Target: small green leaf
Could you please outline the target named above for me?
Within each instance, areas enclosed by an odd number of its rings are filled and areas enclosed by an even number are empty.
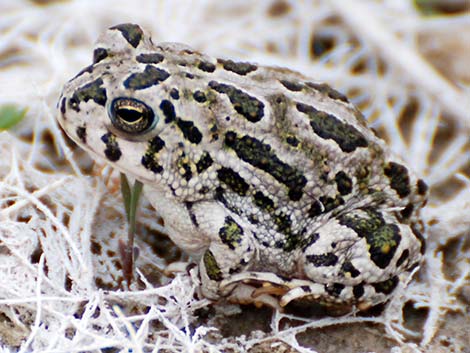
[[[142,191],[143,185],[142,183],[137,180],[135,180],[131,193],[131,197],[130,208],[128,217],[129,217],[130,228],[133,233],[135,233],[136,217],[137,209],[140,196]]]
[[[121,191],[123,198],[128,224],[128,235],[127,244],[120,241],[120,248],[123,264],[123,275],[129,287],[133,277],[134,251],[134,239],[136,227],[136,216],[139,199],[143,188],[143,184],[137,180],[135,180],[131,190],[129,182],[125,174],[121,173],[120,175],[121,181]]]
[[[131,190],[126,174],[120,173],[121,181],[121,191],[123,198],[127,219],[129,224],[129,228],[133,231],[135,230],[136,212],[138,204],[139,199],[143,188],[143,184],[136,179],[133,186]]]
[[[25,117],[28,108],[20,108],[13,104],[6,104],[1,106],[0,107],[0,130],[6,130],[11,128],[18,123]]]
[[[129,218],[131,198],[131,193],[129,183],[127,178],[125,174],[124,173],[120,173],[121,183],[121,191],[124,203],[126,214],[126,216],[129,223]]]

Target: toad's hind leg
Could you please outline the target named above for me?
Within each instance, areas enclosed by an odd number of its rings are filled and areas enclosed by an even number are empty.
[[[393,211],[364,208],[348,212],[331,219],[317,230],[310,243],[303,252],[301,262],[306,277],[316,284],[323,284],[325,293],[320,296],[323,301],[341,303],[360,303],[369,302],[373,304],[385,301],[397,285],[401,278],[409,275],[408,271],[415,267],[421,257],[422,240],[412,230],[408,224],[399,223]],[[299,297],[308,296],[307,292],[298,293],[292,292],[284,299],[289,301]]]

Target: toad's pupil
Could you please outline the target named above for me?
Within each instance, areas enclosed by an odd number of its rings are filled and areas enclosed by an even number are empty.
[[[142,112],[131,108],[120,108],[117,112],[117,116],[128,123],[133,123],[138,122],[141,118],[142,120],[143,116]]]

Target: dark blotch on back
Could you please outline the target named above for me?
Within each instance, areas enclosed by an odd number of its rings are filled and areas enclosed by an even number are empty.
[[[369,251],[371,259],[379,268],[384,269],[389,265],[401,241],[401,236],[397,225],[386,223],[381,214],[373,209],[364,209],[364,213],[359,214],[353,213],[344,214],[338,217],[338,220],[340,224],[348,227],[355,231],[359,237],[364,238],[369,246]]]
[[[180,97],[179,92],[176,88],[172,88],[170,92],[170,97],[176,100],[178,100]]]
[[[207,169],[212,165],[213,161],[213,160],[208,152],[204,152],[198,162],[196,162],[196,168],[198,173],[201,173]]]
[[[297,82],[290,81],[286,80],[280,80],[280,83],[286,88],[291,91],[296,92],[301,91],[303,87],[303,85]]]
[[[388,177],[390,181],[390,185],[398,194],[402,198],[409,195],[411,191],[409,181],[409,177],[407,168],[400,164],[393,162],[389,162],[387,166],[384,169],[384,174]]]
[[[160,108],[165,116],[165,123],[170,123],[176,120],[176,124],[180,130],[183,134],[184,138],[192,143],[197,144],[202,141],[202,135],[198,128],[194,124],[191,120],[184,120],[180,118],[176,117],[175,106],[169,100],[165,99],[160,103]]]
[[[162,100],[160,104],[160,108],[162,111],[165,117],[164,123],[169,123],[176,120],[176,115],[174,106],[170,101],[165,99],[166,100]]]
[[[155,67],[151,65],[147,65],[143,72],[133,73],[125,80],[123,84],[125,88],[137,90],[144,89],[157,84],[166,80],[170,75],[169,73],[164,70]]]
[[[195,100],[196,101],[200,103],[204,103],[207,99],[205,94],[204,93],[204,92],[198,90],[193,93],[193,97]]]
[[[214,81],[209,81],[209,87],[220,93],[226,94],[228,97],[234,108],[238,113],[242,115],[248,120],[255,123],[259,121],[263,118],[264,114],[264,103],[242,91],[230,85],[225,84]]]
[[[188,120],[184,120],[180,118],[176,118],[176,124],[183,134],[184,137],[192,143],[197,144],[202,140],[202,135],[199,129],[194,125],[193,121]]]
[[[108,52],[106,49],[102,48],[96,48],[93,53],[93,63],[95,64],[103,60],[107,57],[108,57]]]
[[[218,59],[217,61],[222,64],[222,65],[224,69],[235,73],[239,75],[245,75],[257,69],[257,66],[253,64],[244,62],[237,62],[230,60]]]
[[[207,72],[211,73],[215,71],[216,67],[215,65],[209,62],[204,61],[201,61],[197,64],[197,68],[205,72]]]
[[[76,90],[72,96],[69,101],[69,106],[74,110],[80,112],[79,105],[82,100],[86,102],[91,99],[96,103],[102,106],[105,106],[107,98],[106,95],[106,89],[100,86],[104,83],[101,78],[98,79],[83,86]]]
[[[326,254],[314,255],[307,255],[306,258],[313,266],[317,267],[328,266],[333,266],[337,264],[338,258],[334,253],[324,253]]]
[[[136,58],[136,61],[140,63],[151,64],[157,64],[163,61],[164,59],[163,55],[158,53],[141,53],[143,54],[139,54]]]
[[[368,143],[365,137],[353,126],[341,121],[333,115],[318,110],[311,106],[301,103],[296,103],[297,110],[308,115],[310,120],[310,124],[315,133],[322,138],[334,140],[344,152],[351,152],[360,147],[367,147]]]
[[[305,84],[307,85],[307,86],[312,88],[323,93],[327,94],[328,97],[335,100],[339,100],[345,102],[345,103],[349,103],[349,102],[346,96],[330,87],[330,86],[324,83],[319,84],[310,82],[309,82]]]
[[[286,163],[282,162],[272,150],[270,145],[265,144],[253,137],[246,135],[240,138],[232,131],[228,131],[225,136],[225,145],[234,150],[239,158],[257,168],[261,169],[274,177],[278,181],[284,184],[289,190],[289,198],[293,201],[297,201],[302,197],[303,189],[307,182],[305,176],[299,171]]]
[[[124,23],[126,24],[122,24],[109,28],[111,29],[115,29],[120,31],[125,39],[130,44],[135,48],[137,47],[142,39],[143,35],[143,32],[141,28],[137,25],[129,23]]]
[[[274,202],[268,197],[258,190],[254,195],[253,197],[256,205],[260,208],[264,210],[269,212],[274,210]]]
[[[342,195],[346,195],[350,193],[351,193],[353,184],[351,179],[347,176],[347,174],[342,171],[339,171],[335,176],[335,181],[337,185],[338,192]]]
[[[227,185],[232,191],[241,196],[245,196],[249,188],[249,186],[243,178],[236,172],[229,168],[221,167],[217,172],[218,179],[223,183]]]

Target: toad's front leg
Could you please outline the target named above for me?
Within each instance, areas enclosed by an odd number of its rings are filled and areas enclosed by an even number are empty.
[[[240,274],[246,272],[256,259],[257,250],[253,240],[252,226],[248,224],[235,214],[231,214],[227,209],[214,202],[199,202],[193,204],[191,208],[191,216],[198,230],[209,243],[209,245],[202,255],[199,264],[199,274],[201,281],[201,291],[204,296],[210,299],[216,300],[222,297],[230,297],[230,291],[225,290],[221,290],[220,283],[226,278],[234,274]]]

